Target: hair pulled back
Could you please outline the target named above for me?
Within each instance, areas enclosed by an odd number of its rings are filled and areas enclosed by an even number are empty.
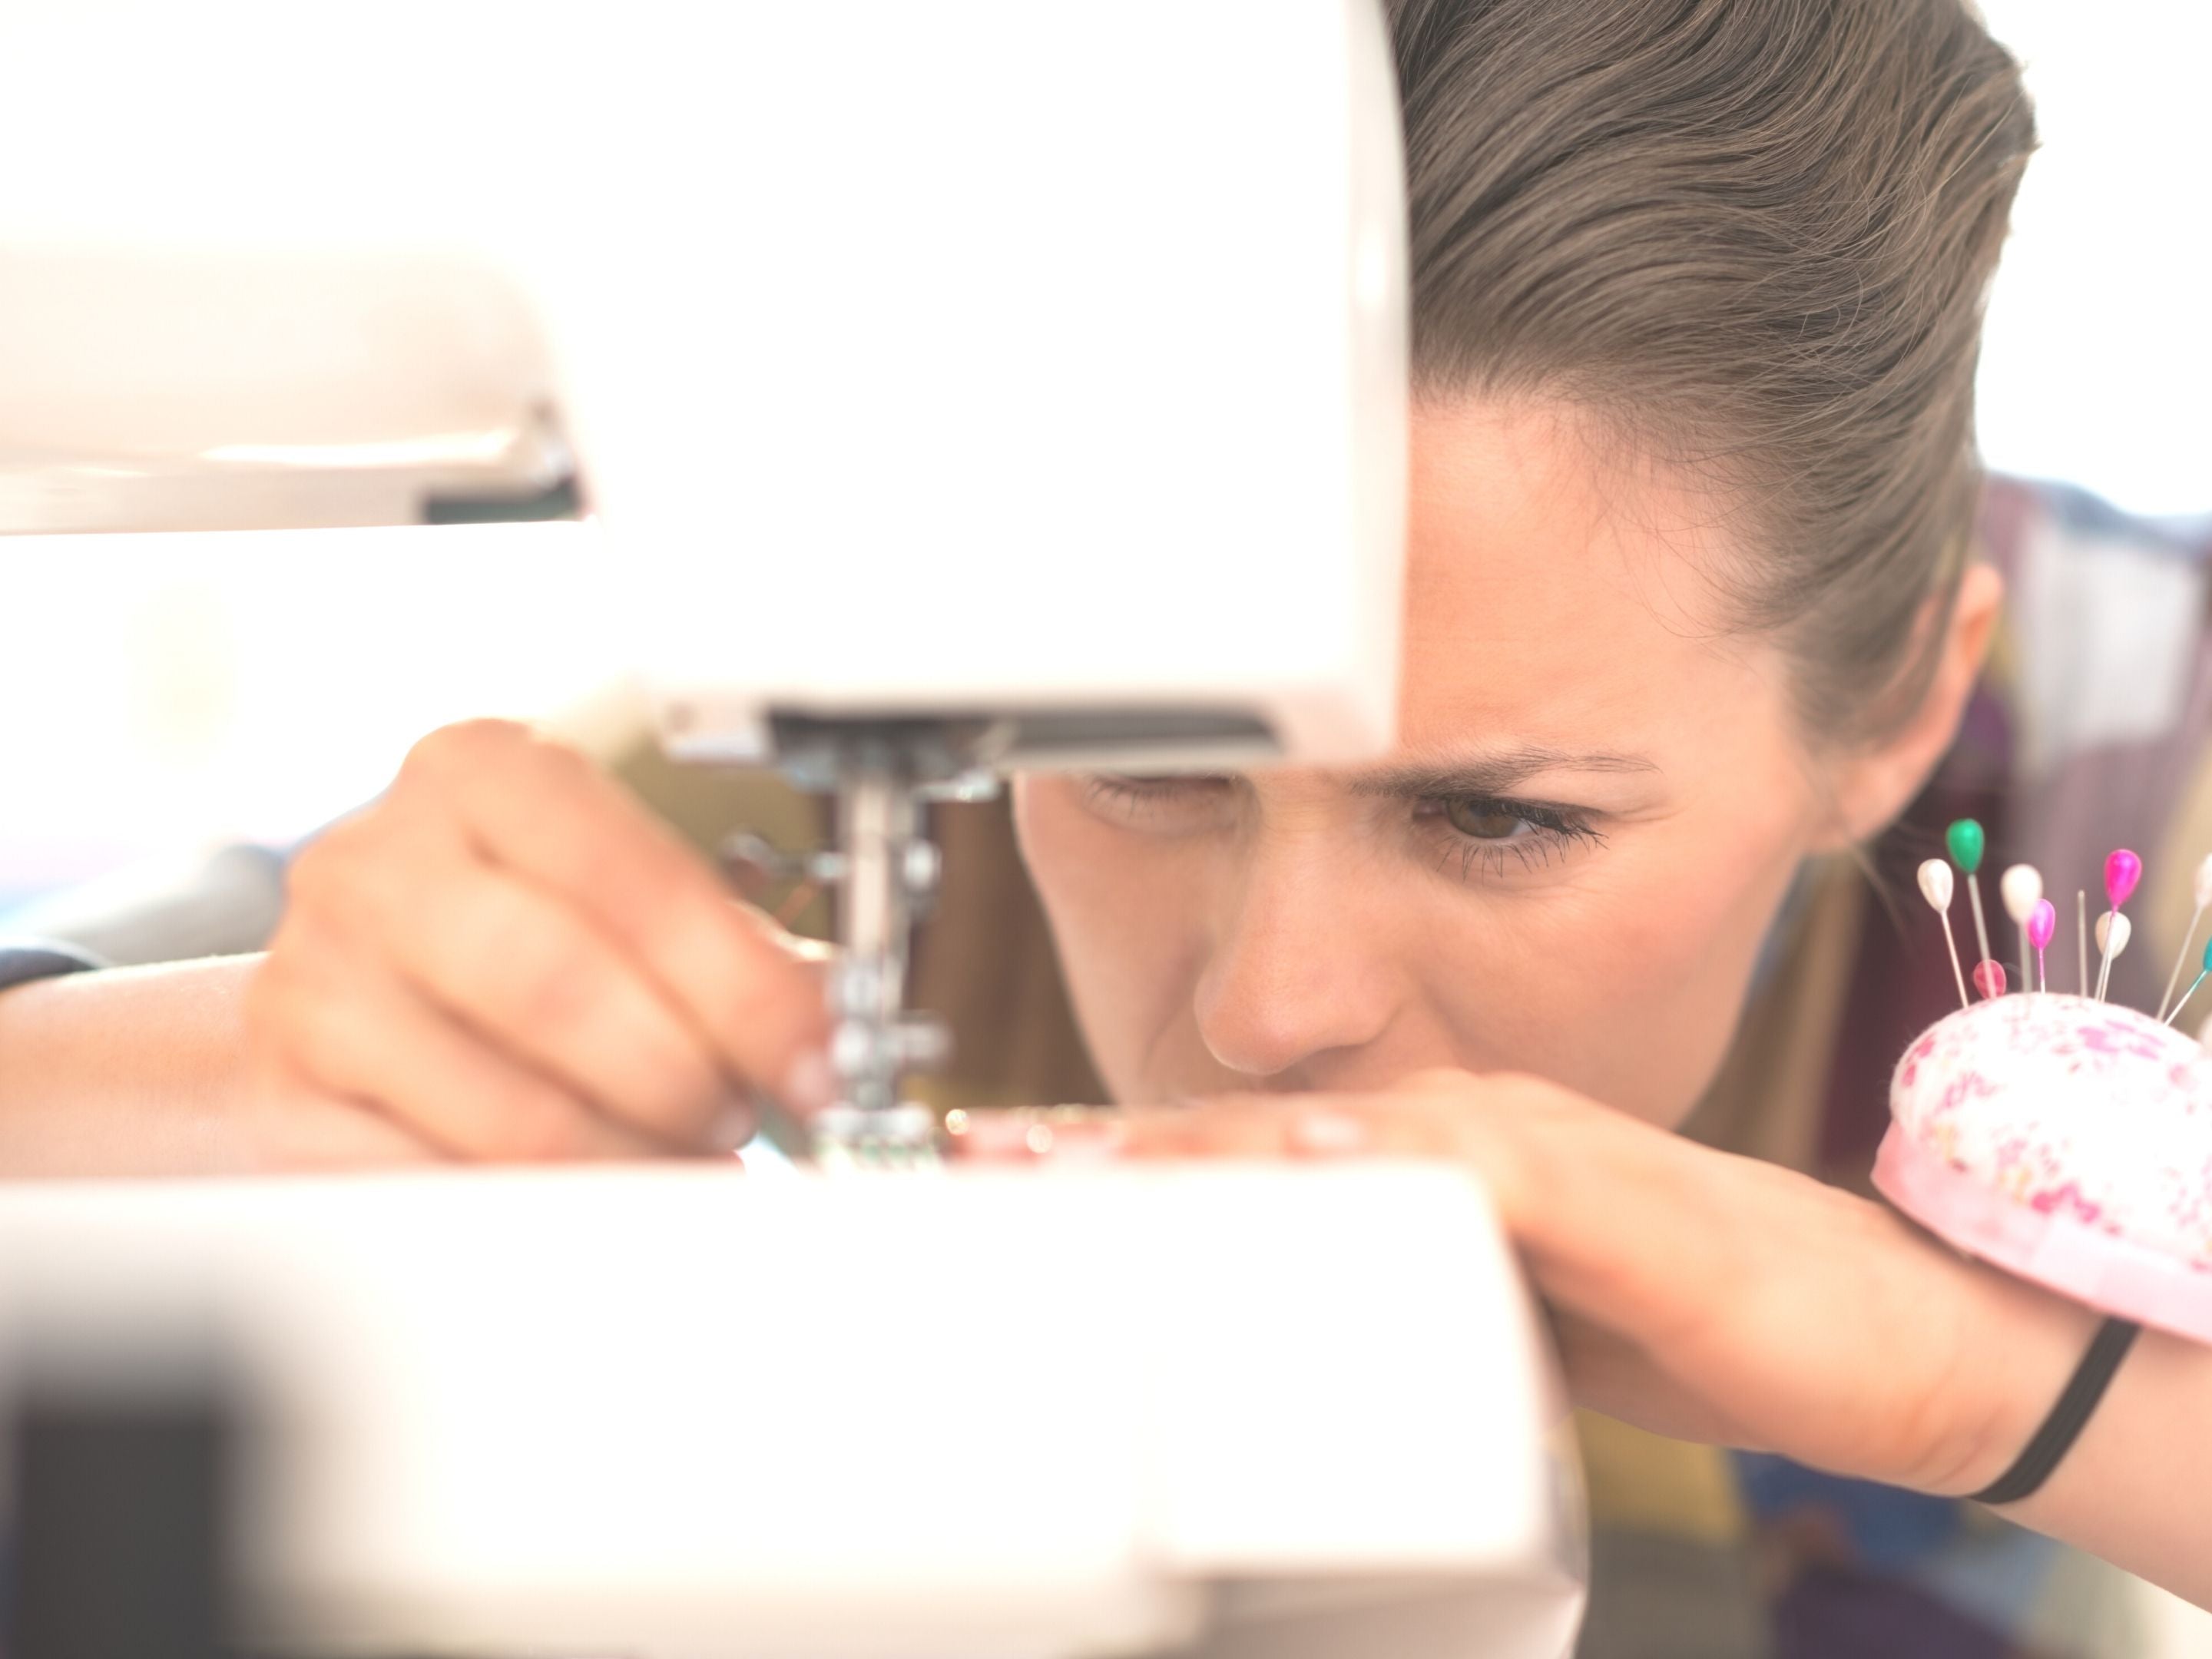
[[[1407,125],[1418,397],[1554,395],[1587,407],[1662,457],[1696,465],[1729,506],[1745,556],[1721,574],[1740,626],[1775,631],[1796,665],[1798,701],[1808,733],[1828,740],[1878,737],[1921,702],[1942,635],[1924,621],[1947,612],[1965,563],[1979,483],[1972,410],[1983,303],[2035,129],[2017,66],[1961,0],[1389,0]]]

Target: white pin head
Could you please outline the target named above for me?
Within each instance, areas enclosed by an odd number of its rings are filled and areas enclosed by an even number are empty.
[[[1948,913],[1954,891],[1954,877],[1950,865],[1943,859],[1931,859],[1920,865],[1917,872],[1917,880],[1920,890],[1927,902],[1937,911]]]
[[[2199,911],[2212,907],[2212,854],[2209,854],[2197,866],[2193,883],[2193,901]]]
[[[2108,911],[2100,915],[2095,927],[2095,937],[2100,951],[2111,957],[2118,957],[2126,948],[2131,934],[2131,923],[2124,913]]]
[[[2034,867],[2021,863],[2005,869],[2000,882],[2001,898],[2007,914],[2015,924],[2023,926],[2037,903],[2042,899],[2044,888],[2041,876]]]

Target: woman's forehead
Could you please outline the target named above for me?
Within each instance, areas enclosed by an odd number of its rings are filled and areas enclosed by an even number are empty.
[[[1717,573],[1728,553],[1717,504],[1686,480],[1610,449],[1573,410],[1559,404],[1469,403],[1415,412],[1401,714],[1401,734],[1408,747],[1445,747],[1473,728],[1518,741],[1620,749],[1638,731],[1677,726],[1684,713],[1719,708],[1748,695],[1784,717],[1778,657],[1765,642],[1730,629]]]

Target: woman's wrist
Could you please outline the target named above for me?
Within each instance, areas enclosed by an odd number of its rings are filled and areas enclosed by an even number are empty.
[[[1929,1488],[1944,1495],[1965,1497],[1983,1492],[2013,1468],[2059,1401],[2104,1322],[2101,1315],[1971,1259],[1952,1256],[1965,1309],[1960,1357],[1964,1370],[1955,1389],[1962,1408],[1951,1437],[1958,1453]],[[1929,1249],[1951,1254],[1930,1240]]]
[[[2203,1496],[2212,1482],[2212,1347],[2148,1328],[2136,1340],[2098,1409],[2043,1487],[2023,1502],[2002,1510],[2008,1518],[2088,1551],[2212,1610],[2212,1510]]]

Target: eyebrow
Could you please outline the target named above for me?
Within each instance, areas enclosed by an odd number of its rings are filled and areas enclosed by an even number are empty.
[[[1660,768],[1646,757],[1611,753],[1569,751],[1538,744],[1436,763],[1407,763],[1363,769],[1350,780],[1351,789],[1357,794],[1404,799],[1501,794],[1539,775],[1559,770],[1619,774],[1656,774]]]

